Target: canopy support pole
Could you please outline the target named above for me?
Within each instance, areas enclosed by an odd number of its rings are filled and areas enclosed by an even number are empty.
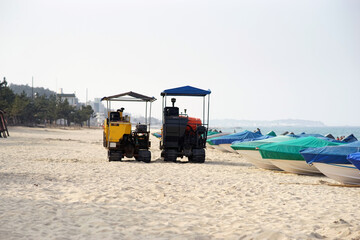
[[[203,121],[201,122],[205,123],[205,95],[203,98]]]
[[[151,123],[151,118],[152,106],[152,102],[150,102],[150,107],[149,120],[149,131],[150,133]]]
[[[210,93],[208,96],[208,110],[207,114],[208,112],[207,117],[207,128],[209,128],[209,116],[210,102]]]
[[[146,101],[145,115],[145,123],[147,126],[147,112],[148,102]]]

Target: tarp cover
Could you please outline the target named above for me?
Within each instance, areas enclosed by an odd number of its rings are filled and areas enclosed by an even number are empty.
[[[168,89],[164,90],[161,94],[161,96],[166,96],[164,95],[171,96],[205,96],[211,93],[211,91],[209,90],[205,90],[197,88],[190,86],[184,86],[182,87],[175,88],[171,89]]]
[[[321,135],[322,134],[310,134],[302,133],[296,136],[301,137],[309,137],[310,136],[319,138],[320,136],[320,138],[325,136]]]
[[[275,132],[273,131],[271,131],[266,134],[267,135],[275,137],[277,136]]]
[[[161,133],[153,133],[154,136],[158,138],[161,138],[162,137]]]
[[[208,131],[207,136],[209,136],[221,133],[222,132],[214,131]]]
[[[291,136],[278,136],[276,137],[270,138],[262,140],[253,141],[243,142],[235,142],[230,146],[235,150],[255,150],[260,146],[272,143],[278,142],[282,142],[292,140],[296,139],[295,138]]]
[[[334,146],[342,144],[343,143],[336,143],[328,141],[311,136],[309,137],[305,137],[292,140],[284,142],[267,144],[259,147],[260,155],[265,159],[274,159],[297,160],[305,160],[299,152],[304,149],[306,149],[310,147],[315,148],[315,147]]]
[[[273,136],[265,135],[262,136],[254,138],[249,138],[235,141],[230,144],[236,144],[246,142],[256,141],[269,139],[272,138],[273,138]]]
[[[310,148],[300,151],[301,155],[303,156],[307,163],[319,162],[323,163],[346,164],[350,164],[350,163],[347,159],[347,155],[360,151],[360,141],[355,141],[357,142],[354,142],[338,146],[330,146],[318,148]]]
[[[348,143],[357,141],[358,139],[352,134],[349,135],[341,141],[345,142],[349,142]]]
[[[230,134],[225,136],[215,137],[217,138],[208,139],[207,142],[212,145],[226,144],[230,144],[236,141],[245,141],[248,139],[252,139],[257,138],[263,136],[261,133],[256,132],[252,132],[245,130],[245,131],[238,133]]]
[[[360,152],[356,152],[358,153],[353,153],[348,155],[347,158],[348,160],[360,170]]]
[[[231,134],[226,132],[224,133],[219,133],[208,136],[207,137],[208,140],[214,138],[216,138],[222,136],[229,135]]]

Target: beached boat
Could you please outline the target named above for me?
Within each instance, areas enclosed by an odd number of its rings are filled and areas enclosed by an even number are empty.
[[[238,141],[245,141],[248,139],[252,139],[264,136],[261,133],[257,132],[252,132],[245,130],[245,131],[238,133],[231,134],[224,136],[217,137],[209,139],[207,141],[211,146],[222,151],[227,152],[236,152],[230,147],[233,142]]]
[[[249,142],[258,141],[262,140],[269,139],[276,137],[276,134],[273,130],[265,135],[259,136],[261,137],[251,138],[252,137],[248,138],[247,136],[244,136],[244,139],[238,140],[229,144],[219,144],[220,147],[230,152],[238,153],[237,151],[232,148],[232,145],[240,143]]]
[[[342,140],[344,142],[345,142],[349,143],[354,142],[359,140],[352,134],[349,135]]]
[[[348,155],[347,157],[347,161],[348,159],[354,166],[360,170],[360,152],[356,152],[358,153],[353,153]]]
[[[207,139],[208,141],[210,139],[219,137],[228,135],[231,133],[223,133],[221,132],[220,134],[220,132],[216,134],[213,134],[207,137]],[[212,149],[216,149],[216,147],[214,147],[215,145],[214,146],[208,143],[210,142],[207,141],[207,146],[206,144],[207,148]],[[217,147],[217,148],[223,151],[224,151],[223,149],[218,146]]]
[[[248,161],[256,166],[256,167],[271,170],[281,170],[281,169],[272,164],[268,159],[263,159],[260,154],[259,149],[260,146],[272,143],[278,142],[282,142],[291,140],[295,139],[294,137],[290,136],[279,136],[275,137],[261,140],[245,142],[236,142],[231,145],[231,148],[235,150],[236,152],[240,154]]]
[[[332,146],[340,145],[341,143],[332,142],[314,137],[310,136],[296,139],[284,142],[274,143],[269,144],[259,147],[260,153],[263,159],[267,159],[273,164],[284,171],[298,174],[311,175],[318,174],[322,174],[319,170],[313,166],[308,165],[305,160],[299,152],[302,150],[312,147],[313,148],[317,147]]]
[[[356,141],[351,143],[338,146],[332,146],[317,148],[310,148],[300,151],[301,155],[303,156],[307,163],[314,166],[321,172],[328,177],[335,180],[345,184],[360,184],[360,176],[359,171],[347,158],[349,154],[359,152],[360,150],[360,141]]]

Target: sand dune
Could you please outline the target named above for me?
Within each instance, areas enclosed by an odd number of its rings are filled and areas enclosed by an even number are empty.
[[[161,161],[157,138],[152,138],[152,162],[148,164],[131,160],[120,162],[108,162],[106,150],[102,146],[102,131],[90,129],[72,130],[12,127],[9,138],[0,140],[0,239],[360,239],[360,225],[359,204],[360,188],[333,187],[327,183],[338,183],[326,177],[302,176],[258,169],[242,159],[238,153],[224,153],[214,149],[208,149],[205,164],[193,164],[185,162],[171,163]]]

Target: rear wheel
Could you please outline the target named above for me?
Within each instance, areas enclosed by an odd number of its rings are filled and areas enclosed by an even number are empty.
[[[163,153],[164,161],[175,162],[176,162],[177,155],[177,151],[172,149],[167,149],[169,150],[164,150],[164,155]]]
[[[119,152],[112,150],[108,150],[108,158],[109,162],[114,161],[120,161],[122,157],[122,154]]]
[[[106,147],[107,147],[107,145],[105,133],[103,133],[103,146]]]
[[[189,161],[196,163],[204,163],[205,161],[205,150],[203,149],[193,149],[193,154],[191,158],[189,158]]]

